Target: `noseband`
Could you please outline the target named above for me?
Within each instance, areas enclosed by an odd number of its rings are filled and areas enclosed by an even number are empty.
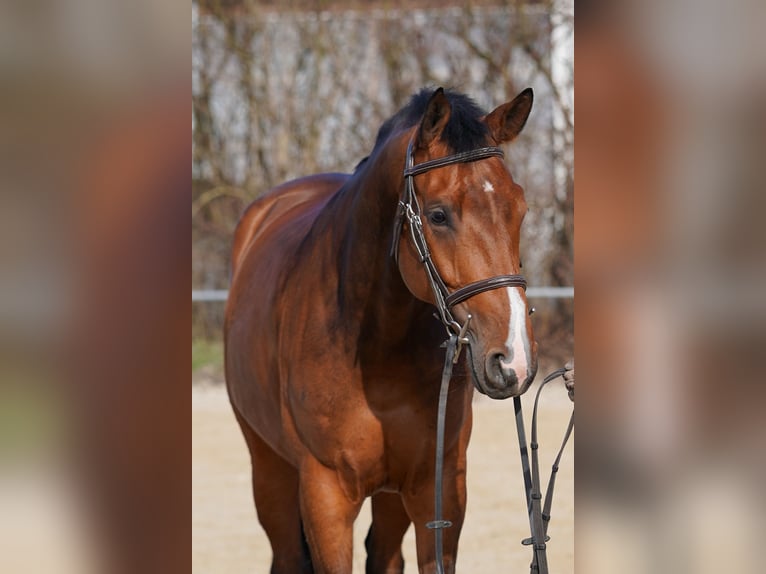
[[[451,311],[454,306],[476,295],[487,291],[504,287],[520,287],[526,290],[527,283],[523,276],[514,274],[506,275],[499,275],[477,281],[450,292],[433,262],[424,234],[420,206],[414,188],[414,177],[431,170],[455,164],[471,162],[492,157],[504,157],[504,153],[499,147],[484,147],[427,161],[414,165],[413,146],[413,138],[408,143],[404,173],[405,184],[399,201],[394,223],[394,230],[391,254],[398,261],[399,242],[405,218],[408,224],[413,244],[423,265],[433,293],[440,320],[446,328],[450,336],[456,335],[458,339],[455,360],[459,357],[461,347],[469,341],[465,337],[471,317],[470,313],[463,326],[454,318]]]

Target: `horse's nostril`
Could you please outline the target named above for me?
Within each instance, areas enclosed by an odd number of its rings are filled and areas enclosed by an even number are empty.
[[[488,380],[500,386],[505,386],[517,383],[517,375],[510,367],[503,352],[493,352],[488,354],[486,362],[486,371]]]

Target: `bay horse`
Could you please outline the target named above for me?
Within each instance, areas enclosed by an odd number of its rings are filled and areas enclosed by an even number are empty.
[[[443,473],[444,515],[453,525],[444,531],[443,562],[446,572],[453,572],[466,503],[466,451],[471,433],[473,388],[497,400],[525,393],[537,371],[537,347],[530,322],[519,259],[520,228],[527,209],[522,188],[514,181],[497,146],[514,140],[525,124],[534,100],[531,88],[487,114],[465,94],[441,89],[416,92],[409,103],[380,127],[373,150],[351,174],[320,174],[284,183],[252,203],[242,216],[233,238],[231,286],[225,314],[225,370],[229,398],[251,455],[253,490],[258,517],[272,545],[272,573],[346,573],[352,571],[352,528],[365,497],[372,497],[372,523],[365,541],[367,572],[403,572],[402,539],[410,523],[414,523],[419,572],[436,572],[437,556],[426,522],[433,518],[437,405],[445,335],[460,330],[466,351],[454,366],[455,377],[445,415]]]

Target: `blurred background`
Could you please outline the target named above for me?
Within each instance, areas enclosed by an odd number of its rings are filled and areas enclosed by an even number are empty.
[[[571,3],[554,1],[408,2],[312,1],[260,2],[203,0],[192,3],[192,269],[194,290],[225,290],[228,286],[229,254],[233,229],[246,204],[277,184],[304,175],[332,171],[349,172],[371,151],[379,125],[408,102],[410,96],[424,86],[456,88],[472,97],[489,111],[530,86],[536,91],[533,112],[521,137],[509,147],[507,161],[515,179],[525,190],[530,209],[523,226],[522,249],[523,270],[531,286],[573,286],[573,17]],[[221,334],[225,293],[199,293],[193,305],[192,358],[195,380],[221,380]],[[567,360],[573,352],[573,302],[570,294],[557,298],[535,298],[535,327],[544,365]]]
[[[188,572],[188,542],[190,529],[188,352],[190,271],[188,205],[189,194],[190,44],[188,2],[156,0],[0,2],[0,347],[0,572]]]
[[[576,247],[578,399],[576,448],[576,571],[592,573],[705,573],[762,571],[766,472],[763,357],[766,340],[766,266],[763,215],[766,211],[763,158],[766,129],[766,38],[760,29],[766,13],[764,2],[650,2],[622,1],[614,2],[576,2]]]

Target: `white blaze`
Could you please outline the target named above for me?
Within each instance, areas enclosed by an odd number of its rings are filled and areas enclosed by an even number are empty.
[[[485,180],[483,186],[483,191],[489,193],[494,192],[495,190],[493,185],[489,181]]]
[[[505,343],[506,347],[506,356],[513,358],[509,361],[501,360],[501,367],[505,370],[511,370],[515,371],[520,383],[526,378],[528,365],[527,360],[527,350],[529,346],[526,330],[526,306],[519,293],[518,288],[512,287],[507,288],[510,305],[510,314],[508,328],[508,336]]]

